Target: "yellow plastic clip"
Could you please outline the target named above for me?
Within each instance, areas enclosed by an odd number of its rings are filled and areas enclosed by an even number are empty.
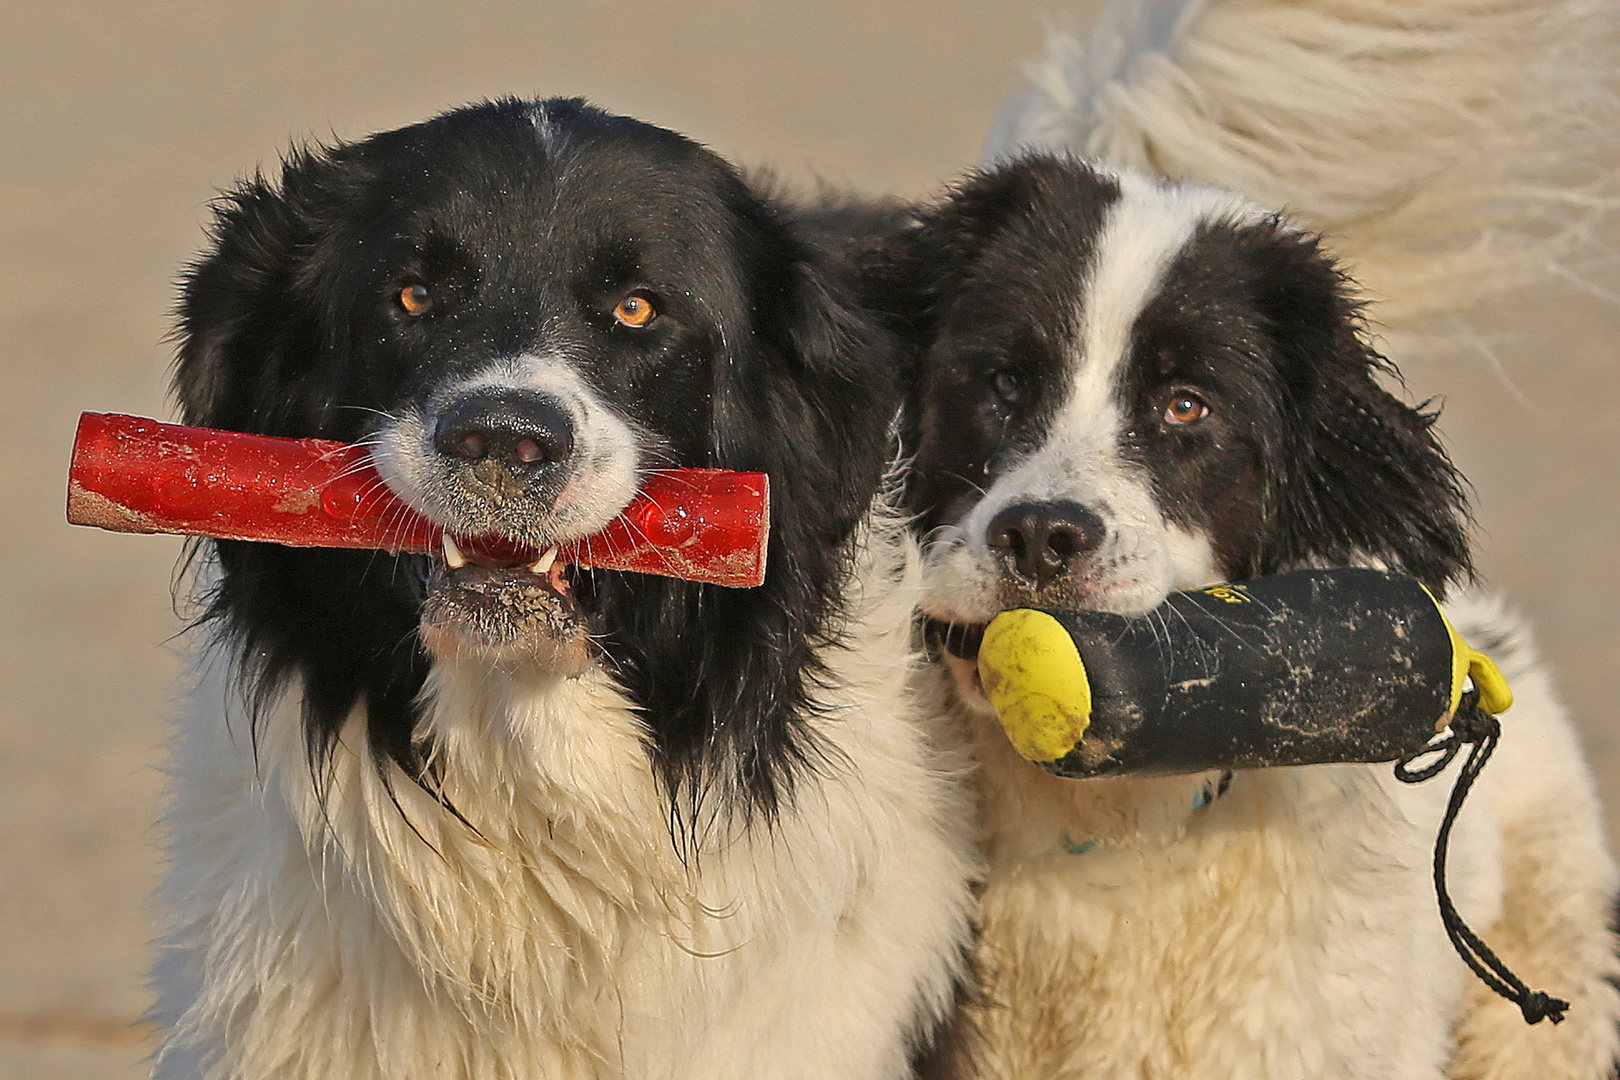
[[[1478,706],[1486,713],[1494,716],[1507,710],[1513,703],[1513,695],[1505,678],[1493,660],[1481,652],[1468,646],[1469,660],[1468,673],[1479,693]]]
[[[1469,645],[1461,636],[1435,600],[1452,645],[1452,675],[1449,711],[1442,721],[1442,726],[1449,721],[1460,705],[1467,679],[1471,679],[1478,693],[1478,707],[1486,713],[1495,716],[1511,707],[1514,699],[1511,690],[1501,671],[1490,657]]]

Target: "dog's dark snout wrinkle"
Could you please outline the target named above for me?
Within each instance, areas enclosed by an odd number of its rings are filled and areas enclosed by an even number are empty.
[[[441,412],[434,429],[434,444],[440,455],[470,463],[490,460],[518,473],[534,472],[566,460],[572,453],[574,442],[572,423],[564,406],[549,395],[508,391],[478,391],[455,399]]]
[[[1104,524],[1097,514],[1072,501],[1017,502],[996,514],[989,525],[987,541],[992,551],[998,554],[1022,577],[1040,586],[1049,584],[1068,572],[1072,564],[1093,552],[1102,544]]]

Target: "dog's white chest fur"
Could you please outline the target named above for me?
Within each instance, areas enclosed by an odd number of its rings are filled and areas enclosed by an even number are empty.
[[[932,762],[901,693],[907,672],[910,592],[871,585],[850,648],[834,656],[838,688],[825,693],[824,762],[807,772],[773,825],[699,821],[701,836],[682,857],[671,837],[670,813],[630,706],[600,672],[567,681],[441,664],[429,686],[430,715],[445,792],[476,833],[404,779],[387,792],[371,763],[342,747],[324,804],[314,796],[296,723],[284,708],[266,723],[256,773],[244,723],[222,724],[216,686],[180,735],[170,824],[174,865],[165,889],[174,915],[158,980],[169,1039],[156,1070],[160,1077],[393,1077],[696,1078],[891,1077],[905,1073],[908,1048],[894,1033],[919,1030],[949,1006],[951,970],[966,918],[969,861],[958,796]]]
[[[1045,855],[993,870],[985,898],[986,963],[1002,1010],[985,1009],[986,1025],[1029,1023],[1028,1031],[1002,1031],[991,1041],[1006,1054],[992,1075],[1005,1077],[1046,1075],[1168,1077],[1438,1077],[1449,1050],[1442,1002],[1457,1002],[1463,973],[1442,932],[1422,866],[1429,855],[1411,815],[1438,820],[1431,808],[1394,790],[1367,766],[1245,774],[1216,803],[1194,811],[1201,785],[1165,780],[1152,797],[1178,802],[1186,826],[1166,836],[1113,840],[1075,837],[1078,816]],[[1061,998],[1067,1022],[1055,1025],[1040,1013]],[[1478,891],[1459,879],[1460,894]]]

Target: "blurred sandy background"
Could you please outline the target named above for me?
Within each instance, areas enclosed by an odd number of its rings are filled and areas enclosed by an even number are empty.
[[[73,530],[61,522],[67,448],[82,408],[168,416],[165,337],[176,269],[199,246],[208,197],[242,171],[273,163],[289,139],[363,136],[481,96],[570,93],[684,131],[745,164],[771,164],[791,180],[823,178],[869,190],[921,195],[975,159],[994,108],[1052,19],[1089,10],[1087,0],[907,0],[865,5],[818,0],[617,4],[529,2],[278,4],[13,0],[0,9],[0,542],[12,561],[0,597],[0,1079],[142,1076],[144,985],[164,720],[180,669],[169,589],[179,541]],[[1611,805],[1620,805],[1620,735],[1606,691],[1620,657],[1620,576],[1612,562],[1620,534],[1620,380],[1615,379],[1620,307],[1562,289],[1520,298],[1483,322],[1495,352],[1469,351],[1407,371],[1413,394],[1446,397],[1445,429],[1477,489],[1485,572],[1535,615],[1601,770]]]

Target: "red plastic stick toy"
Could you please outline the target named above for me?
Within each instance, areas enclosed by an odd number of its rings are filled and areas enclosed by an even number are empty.
[[[283,438],[176,425],[131,416],[87,412],[81,415],[69,472],[68,522],[124,532],[171,533],[280,543],[291,546],[378,549],[395,552],[437,552],[443,529],[402,502],[384,483],[362,447],[327,440]],[[769,514],[767,475],[711,469],[672,469],[649,474],[641,492],[606,530],[561,548],[557,560],[580,565],[663,575],[735,587],[757,586],[763,582]],[[501,538],[466,538],[469,550],[521,551]]]

